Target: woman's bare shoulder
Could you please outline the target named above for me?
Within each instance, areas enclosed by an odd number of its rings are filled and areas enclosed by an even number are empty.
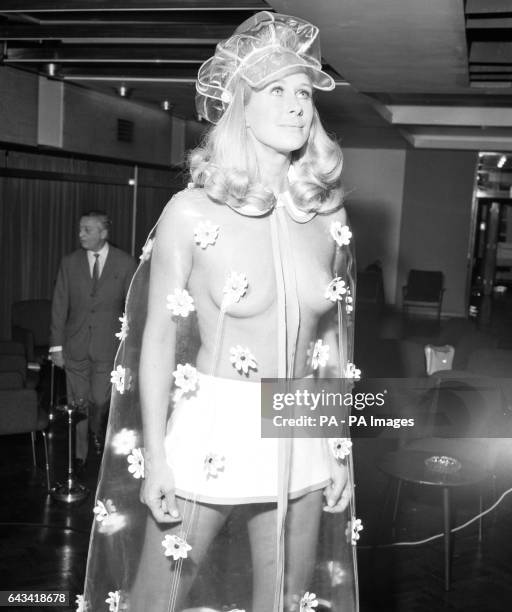
[[[338,221],[344,225],[348,223],[347,220],[347,215],[345,206],[344,205],[322,216],[330,223]]]
[[[194,216],[204,213],[204,209],[210,207],[212,203],[205,192],[203,188],[187,188],[174,194],[166,206],[163,214],[170,214],[183,217]]]
[[[341,207],[329,212],[317,215],[317,218],[323,227],[325,231],[330,232],[334,223],[342,227],[346,225],[350,225],[347,216],[346,210],[344,206]]]
[[[198,214],[200,195],[194,192],[199,190],[187,189],[174,194],[165,206],[157,223],[155,235],[156,242],[162,250],[164,245],[179,244],[183,246],[188,242],[187,237],[191,238]]]
[[[172,229],[182,231],[193,226],[204,217],[205,212],[212,205],[211,201],[206,194],[203,189],[193,188],[188,188],[174,194],[165,207],[158,222],[157,233],[167,232]]]

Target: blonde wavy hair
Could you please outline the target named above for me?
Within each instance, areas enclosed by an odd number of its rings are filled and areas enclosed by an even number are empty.
[[[240,81],[234,89],[233,99],[219,123],[211,128],[200,145],[189,153],[189,165],[191,178],[195,185],[203,187],[210,198],[216,202],[226,204],[235,209],[245,205],[250,205],[258,210],[266,211],[274,204],[275,194],[262,184],[252,143],[246,132],[245,119],[245,101],[251,90],[244,81]],[[291,161],[294,171],[294,180],[289,187],[296,206],[306,212],[326,213],[341,207],[343,203],[343,190],[341,184],[343,157],[340,145],[329,137],[322,125],[315,107],[309,138],[301,149],[292,153]]]

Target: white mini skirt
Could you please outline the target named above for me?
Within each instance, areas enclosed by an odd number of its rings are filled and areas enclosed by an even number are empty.
[[[176,403],[168,423],[165,444],[167,461],[173,472],[176,495],[185,498],[213,504],[239,504],[259,502],[276,502],[278,495],[278,452],[279,438],[261,438],[261,387],[259,383],[233,380],[199,374],[199,385],[195,392],[182,397]],[[319,438],[294,438],[289,441],[291,446],[289,462],[288,497],[295,498],[328,485],[330,480],[329,453],[326,440]]]

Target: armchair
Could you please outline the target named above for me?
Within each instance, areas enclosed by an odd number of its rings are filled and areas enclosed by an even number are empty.
[[[384,307],[385,303],[383,278],[382,269],[377,263],[366,266],[366,269],[357,273],[357,291],[356,296],[358,308],[362,306],[381,311]]]
[[[403,313],[406,317],[409,313],[410,308],[434,309],[436,313],[438,322],[440,321],[444,288],[444,276],[441,271],[419,270],[411,269],[408,275],[407,284],[403,286],[402,291],[403,302],[402,303]]]
[[[42,432],[45,457],[45,468],[47,491],[50,487],[48,451],[45,430],[48,424],[48,414],[40,408],[37,393],[34,389],[25,388],[27,364],[24,355],[13,355],[3,354],[0,357],[0,435],[8,435],[22,433],[31,433],[33,465],[37,467],[35,444],[37,431]]]
[[[36,299],[13,302],[11,309],[12,333],[13,340],[20,342],[25,346],[25,354],[28,362],[41,362],[42,358],[47,355],[49,345],[49,341],[51,314],[51,300],[47,299]]]
[[[4,377],[7,375],[11,376],[16,375],[19,379],[21,387],[26,388],[35,389],[39,381],[38,372],[30,372],[27,367],[27,361],[25,355],[25,349],[20,343],[0,341],[0,375]]]

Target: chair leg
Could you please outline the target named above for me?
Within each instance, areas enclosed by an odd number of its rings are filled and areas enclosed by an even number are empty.
[[[41,432],[43,439],[44,450],[45,456],[45,471],[46,477],[47,493],[49,493],[51,488],[50,483],[49,459],[48,453],[48,449],[46,431],[42,430]]]
[[[49,412],[49,419],[51,422],[54,418],[54,404],[55,382],[55,365],[53,361],[51,361],[50,385],[50,397]]]
[[[31,435],[31,439],[32,453],[33,463],[34,467],[37,467],[36,455],[35,448],[35,432],[33,431],[29,434]]]

